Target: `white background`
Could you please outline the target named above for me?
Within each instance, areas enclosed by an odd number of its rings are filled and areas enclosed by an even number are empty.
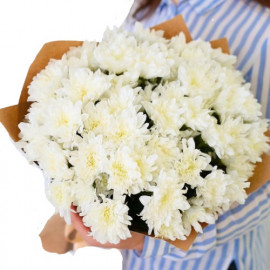
[[[131,0],[53,0],[10,0],[1,2],[0,7],[0,108],[17,104],[22,86],[29,66],[44,43],[55,40],[100,40],[106,26],[120,25],[126,16],[132,3]],[[85,269],[108,270],[121,269],[122,258],[118,250],[106,250],[90,247],[79,249],[74,256],[70,253],[63,255],[52,254],[43,250],[38,236],[49,217],[53,214],[54,210],[45,197],[43,182],[43,177],[40,171],[28,164],[24,157],[17,150],[2,125],[0,123],[0,203],[1,207],[0,216],[0,269],[4,270],[15,269],[21,270],[44,269],[60,270],[76,269],[81,270]]]

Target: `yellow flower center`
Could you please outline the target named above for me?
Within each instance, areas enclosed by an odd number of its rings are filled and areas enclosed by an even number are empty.
[[[120,163],[114,162],[112,166],[114,171],[115,176],[118,178],[118,181],[122,181],[126,179],[128,174],[124,167],[122,163]]]
[[[196,74],[192,74],[191,76],[190,85],[194,87],[200,87],[201,84],[199,80],[198,81],[198,76],[197,78]]]
[[[61,113],[57,118],[56,120],[58,128],[59,127],[65,125],[67,125],[69,121],[68,122],[68,118],[62,111]]]
[[[92,120],[89,124],[89,128],[90,130],[94,130],[95,128],[99,126],[100,122],[101,121],[96,120]]]
[[[93,153],[89,153],[86,157],[86,165],[91,168],[94,168],[96,165],[96,161],[94,157]]]
[[[166,204],[167,200],[168,202],[168,194],[166,194],[162,197],[161,202],[161,204],[164,204],[162,205]]]
[[[158,142],[153,146],[157,148],[156,149],[166,156],[169,154],[168,149],[167,147],[166,149],[166,146]]]
[[[196,168],[196,166],[195,162],[192,161],[194,160],[190,160],[187,162],[183,162],[183,166],[180,168],[181,174],[189,174],[193,172]]]
[[[115,132],[114,136],[115,140],[124,139],[128,137],[129,135],[128,130],[124,127],[123,126],[121,127]]]
[[[170,200],[170,192],[167,192],[167,193],[163,195],[160,201],[161,207],[165,207],[169,204]]]
[[[88,92],[88,90],[86,88],[82,87],[80,90],[80,98],[82,101],[84,97]]]
[[[107,205],[104,210],[104,219],[105,223],[108,223],[106,224],[110,223],[111,217],[111,212],[109,207]]]
[[[124,130],[119,130],[121,131],[116,132],[116,137],[120,138],[125,137],[126,133]]]

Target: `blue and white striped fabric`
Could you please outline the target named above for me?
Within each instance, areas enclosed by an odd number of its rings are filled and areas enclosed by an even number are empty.
[[[189,251],[185,252],[171,245],[165,241],[156,239],[146,236],[143,251],[139,253],[133,250],[122,250],[124,270],[155,270],[159,269],[164,270],[189,269],[200,270],[226,270],[233,259],[238,270],[265,270],[270,269],[270,253],[267,232],[269,233],[270,199],[270,181],[250,195],[244,205],[236,205],[229,211],[220,216],[216,224],[205,227],[203,234],[199,234]],[[153,16],[143,21],[145,27],[150,27],[167,20],[181,13],[194,39],[212,40],[227,37],[231,53],[238,56],[237,67],[244,73],[246,80],[251,82],[253,93],[261,104],[264,117],[270,118],[270,10],[252,0],[181,0],[177,6],[169,0],[162,0]],[[132,30],[135,20],[128,15],[124,25],[127,29]],[[137,6],[135,1],[133,9]]]

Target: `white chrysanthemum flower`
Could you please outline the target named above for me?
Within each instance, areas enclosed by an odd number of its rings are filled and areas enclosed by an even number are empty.
[[[85,225],[91,227],[91,231],[93,231],[89,234],[95,238],[98,241],[103,244],[109,242],[115,244],[119,244],[120,240],[124,240],[132,236],[131,235],[127,225],[131,225],[131,217],[127,215],[129,208],[124,203],[124,197],[117,199],[111,200],[104,197],[102,203],[98,202],[94,202],[91,206],[88,213],[83,217],[83,221]]]
[[[115,146],[111,148],[114,148],[124,143],[132,145],[137,143],[140,141],[144,141],[148,139],[149,135],[149,131],[147,128],[148,124],[145,124],[146,119],[146,115],[141,112],[137,113],[135,107],[129,107],[129,108],[118,113],[114,115],[114,116],[111,120],[110,124],[107,128],[104,134],[109,141]]]
[[[269,123],[268,120],[262,120],[262,119],[250,124],[250,128],[248,132],[247,138],[245,138],[245,145],[241,146],[239,150],[241,154],[240,149],[244,150],[243,156],[244,155],[248,156],[249,160],[254,163],[257,162],[261,162],[261,156],[265,151],[266,153],[270,151],[270,146],[268,142],[270,142],[270,140],[268,136],[264,135],[264,133],[268,130],[269,126],[268,127]]]
[[[131,86],[127,85],[122,87],[117,91],[112,93],[108,99],[108,109],[110,114],[120,113],[123,111],[132,107],[137,111],[141,108],[140,107],[135,105],[136,95],[136,91]]]
[[[41,141],[43,144],[40,146],[39,151],[39,159],[36,160],[46,176],[49,178],[65,180],[69,180],[73,178],[74,173],[72,169],[69,169],[68,162],[68,152],[64,151],[58,144],[52,141],[43,142]]]
[[[16,141],[16,145],[24,151],[28,161],[31,163],[36,162],[42,158],[41,155],[43,146],[48,143],[48,138],[39,134],[35,133],[35,131],[33,128],[33,134],[31,135],[36,135],[34,134],[38,135],[32,139],[30,135],[27,137],[28,134],[26,134],[24,128],[20,127],[23,132],[21,134],[23,137],[23,139],[17,142]],[[31,125],[29,125],[29,127],[31,130]],[[30,132],[30,130],[28,130],[27,132],[31,133]],[[25,135],[27,136],[24,137],[24,134]]]
[[[106,171],[107,153],[103,143],[102,135],[96,136],[92,133],[88,133],[81,141],[78,145],[78,150],[72,151],[71,153],[71,157],[69,161],[74,167],[75,172],[77,177],[80,179],[87,181],[91,184],[94,182],[94,178],[100,173]]]
[[[65,147],[70,147],[73,141],[75,135],[77,131],[80,132],[82,131],[84,115],[81,114],[81,109],[82,103],[78,102],[74,105],[70,100],[60,99],[56,99],[58,100],[53,100],[49,103],[47,108],[44,112],[47,118],[46,122],[44,124],[44,130],[46,130],[46,134],[54,137],[59,143],[63,143]]]
[[[132,153],[134,159],[137,164],[138,170],[139,170],[141,179],[144,184],[144,189],[147,190],[151,187],[149,185],[153,178],[153,172],[157,169],[155,165],[156,159],[157,159],[157,155],[151,155],[150,153],[150,149],[146,146],[148,145],[140,145],[142,146],[137,146]]]
[[[154,78],[161,77],[165,78],[170,76],[170,70],[174,63],[174,58],[168,57],[168,50],[167,46],[168,42],[163,36],[163,31],[155,31],[147,29],[143,29],[142,25],[138,23],[134,29],[134,35],[138,42],[137,48],[137,58],[134,59],[135,61],[132,69],[138,71],[141,77],[149,79],[150,78]]]
[[[141,175],[136,161],[133,157],[132,153],[132,149],[125,147],[120,147],[116,152],[111,154],[109,161],[108,168],[109,179],[108,180],[108,189],[113,189],[116,194],[134,194],[138,193],[143,190],[145,182],[141,179]]]
[[[186,42],[186,38],[183,32],[180,32],[180,34],[171,38],[169,41],[168,48],[173,49],[178,57],[179,56],[180,56],[182,52],[183,51],[187,44]]]
[[[181,53],[181,58],[185,59],[186,60],[194,60],[194,59],[198,60],[205,59],[206,61],[210,61],[209,60],[212,50],[211,46],[209,42],[201,41],[203,40],[197,39],[199,40],[194,40],[188,43],[187,44],[183,49]]]
[[[200,95],[207,101],[213,99],[215,96],[217,91],[220,87],[220,84],[218,82],[218,78],[221,71],[220,66],[216,63],[209,61],[203,60],[188,60],[190,61],[181,60],[179,63],[178,74],[178,78],[184,87],[185,86],[189,91],[189,96],[194,97]]]
[[[176,36],[172,37],[169,41],[168,48],[168,58],[173,60],[173,64],[171,67],[170,72],[170,76],[169,80],[173,82],[178,80],[178,72],[179,62],[181,62],[181,54],[184,49],[185,49],[186,45],[186,39],[184,33],[181,32],[178,36]]]
[[[238,73],[240,74],[239,78],[241,77],[242,79],[240,80],[243,80],[243,78],[239,71],[237,71],[235,70],[235,66],[237,59],[235,55],[228,54],[223,52],[221,49],[222,48],[211,49],[211,59],[218,62],[224,67],[228,69],[233,70],[235,74]]]
[[[199,174],[204,170],[210,170],[210,165],[211,157],[208,155],[195,148],[195,144],[193,138],[189,138],[188,140],[184,139],[182,141],[182,152],[180,156],[180,160],[176,161],[174,165],[176,171],[178,175],[178,179],[181,183],[185,183],[189,184],[192,188],[204,185],[204,179]]]
[[[136,57],[136,53],[137,41],[133,36],[129,36],[127,32],[120,29],[111,30],[107,29],[104,34],[103,39],[99,44],[95,50],[94,53],[95,60],[101,69],[108,70],[118,74],[124,72],[128,70],[130,66],[132,66]]]
[[[152,132],[151,137],[147,144],[152,154],[156,155],[157,156],[156,165],[158,166],[159,170],[162,168],[170,169],[172,166],[174,160],[179,160],[181,155],[180,154],[180,150],[178,146],[177,147],[178,141],[178,139],[173,137],[164,137],[160,135],[157,131],[153,131],[155,132]]]
[[[227,156],[232,156],[241,153],[245,153],[245,149],[247,148],[246,143],[246,138],[248,131],[250,128],[250,124],[243,123],[243,119],[239,117],[234,119],[230,117],[228,117],[222,121],[220,125],[213,124],[206,129],[202,131],[202,137],[205,142],[215,149],[216,153],[219,158],[223,158]]]
[[[210,209],[216,208],[220,207],[229,203],[229,199],[225,197],[227,187],[232,181],[231,177],[227,174],[226,174],[221,170],[218,169],[214,170],[204,178],[204,185],[196,187],[196,192],[198,197],[202,197],[204,202],[203,206]]]
[[[150,45],[146,42],[138,46],[137,50],[138,58],[137,58],[133,68],[139,71],[141,77],[149,79],[152,78],[162,77],[163,78],[168,78],[170,74],[170,70],[174,63],[173,59],[168,58],[168,53],[165,46],[165,48],[159,43],[155,43]]]
[[[218,95],[214,103],[215,108],[220,115],[223,120],[227,115],[231,115],[240,116],[246,121],[257,121],[262,114],[260,110],[261,106],[253,96],[249,90],[249,83],[243,86],[239,85],[234,85],[226,86]]]
[[[110,116],[108,103],[105,101],[101,101],[96,104],[96,105],[92,102],[90,102],[86,105],[83,108],[83,113],[87,116],[84,120],[84,127],[86,132],[93,132],[96,134],[105,134],[108,126],[110,126],[110,124],[112,120],[112,116],[111,114]]]
[[[163,37],[164,31],[160,30],[159,31],[153,30],[146,28],[143,27],[143,24],[136,22],[134,26],[133,33],[136,39],[139,43],[148,42],[151,44],[158,43],[164,43],[164,44],[168,43],[168,40],[167,40]]]
[[[73,199],[71,191],[71,182],[69,181],[64,181],[58,180],[50,181],[48,180],[46,184],[46,195],[49,201],[55,206],[56,212],[56,213],[59,212],[60,216],[64,217],[65,221],[68,223],[72,222],[71,221],[70,216],[70,207],[72,203]]]
[[[146,85],[144,89],[140,89],[139,94],[140,99],[141,97],[141,103],[146,102],[151,102],[151,97],[153,93],[153,91],[152,93],[154,87],[153,86],[152,84],[147,84],[149,85]],[[159,84],[158,88],[160,86]]]
[[[37,102],[33,102],[30,107],[28,111],[29,112],[26,116],[25,119],[34,126],[38,127],[40,129],[40,133],[43,133],[43,126],[44,124],[47,120],[47,113],[46,111],[49,105],[49,99],[46,103],[45,101],[41,103]]]
[[[136,87],[138,84],[139,76],[140,76],[139,72],[138,72],[134,70],[128,70],[123,73],[117,74],[115,77],[114,75],[111,82],[113,86],[110,90],[110,91],[106,93],[108,97],[110,94],[111,93],[117,93],[115,92],[123,87],[127,86]],[[134,89],[133,87],[133,89],[136,93],[136,88]],[[116,91],[113,91],[115,90],[116,88]]]
[[[258,118],[262,116],[261,108],[263,107],[261,105],[255,97],[249,92],[248,92],[249,94],[245,100],[244,99],[243,107],[243,111],[241,116],[242,116],[245,121],[256,121],[260,119]]]
[[[233,173],[237,172],[237,178],[240,177],[244,179],[247,179],[251,177],[253,173],[254,168],[254,164],[251,163],[248,156],[244,155],[234,155],[236,156],[224,157],[222,160],[223,164],[226,166],[226,170],[228,174],[235,174]]]
[[[197,205],[192,205],[190,208],[183,212],[183,218],[182,216],[183,225],[186,231],[186,235],[189,235],[192,227],[198,232],[202,233],[203,231],[202,230],[201,223],[205,222],[209,224],[213,224],[215,221],[216,217],[214,213],[213,213],[208,209],[203,206]]]
[[[84,104],[90,101],[96,101],[107,91],[108,91],[111,86],[110,82],[112,78],[112,75],[109,76],[104,74],[99,70],[93,73],[89,68],[69,68],[69,79],[65,79],[63,82],[64,87],[58,91],[58,94],[70,100],[74,103],[80,101]]]
[[[56,91],[62,87],[62,79],[67,78],[68,72],[68,67],[65,58],[61,60],[51,60],[47,66],[41,72],[36,75],[31,83],[28,88],[29,98],[28,96],[28,101],[47,102],[48,99],[57,97]]]
[[[111,125],[112,117],[109,112],[109,107],[107,102],[105,101],[101,101],[95,105],[94,104],[93,102],[89,102],[88,104],[83,107],[83,113],[87,116],[84,121],[84,127],[86,132],[93,132],[96,134],[105,134],[107,129]]]
[[[169,225],[162,224],[159,229],[155,229],[154,232],[155,236],[160,238],[167,239],[174,241],[177,239],[184,240],[186,240],[186,231],[183,226],[182,221],[182,215],[181,215],[179,210],[176,210],[172,215]]]
[[[186,125],[194,130],[198,130],[200,131],[207,128],[210,124],[212,121],[210,114],[209,116],[210,110],[206,108],[205,107],[204,100],[201,96],[197,96],[195,97],[183,97],[180,103],[184,110],[182,115],[181,116],[183,120]]]
[[[77,179],[77,180],[72,182],[71,188],[73,189],[71,191],[73,199],[73,204],[77,206],[77,211],[78,211],[83,215],[87,214],[92,205],[93,202],[97,199],[96,192],[93,186],[92,181],[82,180],[78,178]]]
[[[251,183],[247,182],[247,178],[246,178],[239,176],[237,171],[231,171],[227,174],[229,174],[232,180],[226,188],[226,192],[224,197],[228,198],[229,199],[229,203],[223,205],[223,207],[222,207],[224,211],[228,210],[231,204],[235,202],[242,204],[244,204],[245,201],[247,197],[246,189],[251,185],[249,184]]]
[[[67,59],[69,67],[83,68],[87,68],[88,66],[92,71],[96,66],[96,64],[94,60],[93,54],[95,49],[98,43],[94,42],[84,41],[82,45],[83,46],[76,47],[72,47],[66,54]]]
[[[230,85],[220,91],[215,101],[214,105],[215,109],[221,116],[222,117],[226,116],[228,113],[233,115],[237,115],[242,114],[242,107],[245,100],[249,93],[243,89],[240,85]]]
[[[221,69],[222,72],[218,78],[218,81],[223,85],[223,89],[225,89],[234,85],[243,85],[245,82],[242,73],[234,68],[233,66],[229,67],[223,66]]]
[[[145,220],[149,228],[148,232],[149,234],[154,230],[159,231],[162,225],[169,226],[175,211],[182,211],[187,210],[190,206],[185,196],[184,197],[185,190],[183,190],[183,184],[179,184],[176,173],[172,171],[167,172],[161,171],[156,181],[158,186],[152,186],[153,196],[141,196],[140,199],[144,207],[140,214],[143,220]]]
[[[166,83],[163,85],[159,85],[155,88],[155,92],[156,92],[166,99],[171,100],[175,99],[177,103],[182,104],[180,103],[184,97],[184,96],[188,94],[188,90],[184,87],[183,87],[179,81],[173,81],[171,82]]]
[[[31,142],[34,140],[39,140],[39,139],[44,137],[44,132],[42,128],[38,125],[35,123],[31,123],[21,122],[18,126],[20,130],[19,137],[24,141]]]
[[[143,105],[146,111],[150,118],[154,121],[155,125],[159,131],[163,135],[171,135],[175,136],[179,134],[179,130],[183,124],[183,119],[180,117],[184,110],[178,105],[175,99],[169,100],[166,99],[161,96],[159,97],[153,93],[151,102],[143,102]]]

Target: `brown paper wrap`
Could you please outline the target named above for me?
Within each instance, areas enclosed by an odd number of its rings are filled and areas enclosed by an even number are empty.
[[[80,41],[53,41],[45,44],[36,57],[29,69],[26,77],[18,104],[14,106],[8,107],[0,110],[0,122],[4,125],[10,136],[15,141],[20,140],[18,136],[19,132],[18,125],[24,118],[30,105],[27,101],[28,95],[27,85],[28,86],[36,74],[46,67],[50,59],[60,59],[64,53],[68,51],[70,47],[80,46],[83,43]],[[187,41],[191,41],[192,39],[187,27],[181,15],[178,15],[172,19],[156,26],[152,29],[159,30],[163,30],[166,38],[170,38],[182,32],[185,34]],[[270,168],[266,165],[270,163],[270,157],[264,154],[263,158],[263,162],[258,164],[255,170],[254,175],[250,180],[251,181],[251,185],[247,192],[250,193],[263,185],[266,181],[270,179]],[[72,226],[64,226],[59,220],[59,226],[62,226],[62,230],[65,231],[66,242],[77,243],[77,246],[85,246],[81,238],[76,232]],[[195,240],[197,233],[193,230],[189,236],[185,241],[180,240],[172,241],[167,241],[175,246],[185,251],[187,251]],[[221,48],[224,53],[229,53],[229,48],[226,38],[209,42],[213,48]],[[43,233],[49,228],[44,228]],[[201,224],[204,227],[208,224]],[[57,253],[62,253],[65,251],[61,251]],[[57,250],[56,246],[53,250]],[[50,247],[46,249],[50,251]],[[60,246],[60,243],[55,244]]]

